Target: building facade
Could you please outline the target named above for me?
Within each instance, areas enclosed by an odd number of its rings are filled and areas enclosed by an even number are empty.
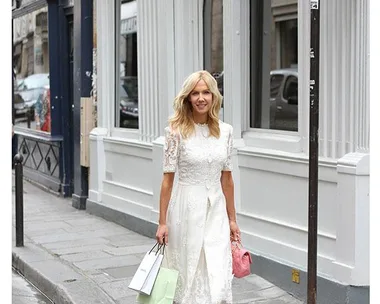
[[[162,177],[163,131],[173,110],[173,101],[185,78],[194,71],[205,69],[214,74],[224,98],[221,119],[234,127],[234,161],[235,199],[243,243],[254,255],[252,271],[304,299],[307,288],[308,193],[310,35],[310,1],[285,0],[259,1],[209,0],[114,1],[96,0],[96,94],[97,126],[90,134],[90,178],[87,210],[147,235],[154,236],[158,219],[160,185]],[[320,82],[318,272],[318,300],[325,303],[368,303],[369,286],[369,63],[368,16],[369,4],[367,0],[320,1],[321,26],[320,31]],[[291,277],[300,270],[299,282]]]
[[[72,175],[73,167],[71,163],[72,153],[72,118],[71,114],[73,99],[72,93],[73,55],[71,51],[73,46],[73,2],[66,0],[55,1],[39,0],[23,0],[20,6],[12,11],[13,43],[13,70],[14,92],[12,104],[12,120],[15,130],[13,153],[19,153],[23,155],[24,175],[29,179],[64,196],[70,196],[72,192]]]
[[[87,110],[92,110],[92,96],[96,96],[96,91],[93,87],[93,58],[96,54],[93,49],[97,42],[93,37],[93,0],[23,0],[20,6],[12,11],[13,39],[14,92],[12,116],[16,134],[13,138],[13,153],[23,154],[24,176],[30,180],[56,193],[66,197],[72,197],[73,207],[84,210],[88,192],[88,151],[85,149],[88,129],[93,127],[92,115],[87,115]]]

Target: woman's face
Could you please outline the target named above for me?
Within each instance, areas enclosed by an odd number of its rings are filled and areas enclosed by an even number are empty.
[[[193,111],[193,115],[194,117],[199,116],[204,116],[208,114],[208,112],[211,108],[213,100],[213,96],[211,92],[205,82],[201,79],[190,93],[188,98],[192,106]]]

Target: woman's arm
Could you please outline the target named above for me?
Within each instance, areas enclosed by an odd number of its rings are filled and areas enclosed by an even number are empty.
[[[234,184],[231,171],[222,171],[221,180],[222,189],[226,200],[226,205],[228,217],[230,221],[232,221],[236,222],[236,214],[234,200]]]
[[[230,235],[231,241],[241,241],[240,230],[237,224],[236,219],[236,213],[234,201],[234,184],[231,171],[222,171],[221,180],[222,190],[226,199],[226,207],[229,220],[230,231]]]
[[[179,134],[174,132],[168,127],[165,130],[165,142],[164,146],[163,169],[163,178],[161,186],[160,197],[160,204],[159,223],[158,228],[156,234],[156,238],[161,245],[165,240],[165,244],[169,243],[168,242],[168,229],[166,225],[166,219],[169,201],[170,201],[173,185],[175,173],[178,161],[179,143]]]
[[[173,186],[174,177],[175,173],[171,172],[169,173],[164,173],[162,182],[161,186],[160,197],[160,206],[159,219],[159,223],[156,234],[156,240],[161,244],[165,243],[166,245],[168,242],[168,229],[166,224],[166,220],[167,212]]]
[[[160,199],[160,208],[159,221],[159,225],[166,225],[166,216],[169,202],[171,195],[173,185],[174,177],[175,173],[164,173],[162,182],[161,186]]]

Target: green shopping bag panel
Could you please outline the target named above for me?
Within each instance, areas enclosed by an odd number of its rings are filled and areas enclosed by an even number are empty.
[[[145,295],[141,294],[138,294],[137,299],[137,303],[142,304],[172,304],[174,299],[177,284],[178,276],[178,271],[171,269],[161,267],[155,282],[150,296]]]

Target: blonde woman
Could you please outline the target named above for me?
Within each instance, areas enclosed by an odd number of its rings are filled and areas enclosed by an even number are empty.
[[[169,121],[169,126],[165,130],[165,140],[163,166],[163,178],[161,187],[159,224],[156,235],[158,243],[166,243],[164,266],[180,271],[175,300],[175,304],[213,304],[232,303],[232,273],[231,240],[240,240],[240,231],[237,224],[234,203],[234,184],[231,172],[232,168],[231,154],[233,147],[233,137],[232,126],[219,120],[219,113],[222,97],[218,90],[216,80],[206,71],[199,71],[190,75],[185,81],[182,88],[174,102],[175,113]],[[175,171],[178,175],[178,184],[172,193]]]

